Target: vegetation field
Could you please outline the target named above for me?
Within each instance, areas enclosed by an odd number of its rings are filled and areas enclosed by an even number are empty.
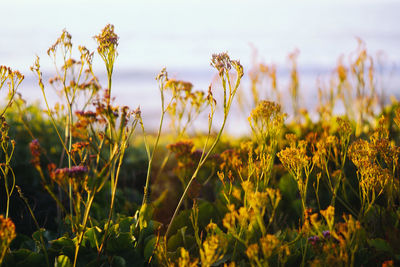
[[[121,107],[113,96],[112,83],[119,39],[112,25],[108,25],[94,38],[98,45],[97,51],[91,52],[83,46],[73,47],[70,34],[65,30],[46,53],[54,62],[55,76],[48,81],[44,81],[38,56],[31,68],[37,79],[38,89],[43,95],[43,106],[27,104],[17,90],[25,78],[21,73],[4,66],[0,66],[0,88],[8,92],[5,103],[0,110],[0,183],[0,265],[5,266],[275,266],[400,266],[400,165],[400,108],[396,99],[387,97],[376,70],[377,60],[369,54],[361,40],[356,51],[338,62],[326,84],[320,83],[317,110],[308,110],[300,105],[300,84],[295,51],[288,57],[291,64],[288,92],[279,90],[276,65],[256,64],[248,70],[226,53],[212,55],[211,64],[217,77],[207,91],[195,91],[191,82],[169,78],[165,68],[156,77],[161,100],[159,128],[154,131],[145,129],[140,108]],[[248,117],[249,135],[235,138],[224,132],[226,122],[238,119],[231,116],[233,110]],[[92,67],[94,57],[103,60],[107,75],[107,84],[101,85]],[[62,100],[51,107],[47,98],[49,90],[57,90]],[[245,72],[249,73],[250,89],[247,95],[240,84]],[[195,121],[202,121],[207,125],[201,131],[195,129]],[[284,110],[291,110],[290,120]]]

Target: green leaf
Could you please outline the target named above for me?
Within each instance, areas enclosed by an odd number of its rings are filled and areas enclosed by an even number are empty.
[[[179,229],[186,226],[191,226],[190,216],[191,210],[183,210],[176,216],[174,221],[170,228],[170,232],[171,234],[175,234],[178,230]]]
[[[144,256],[146,261],[148,261],[153,254],[157,240],[157,237],[154,235],[147,239],[146,240],[145,246],[144,249]]]
[[[112,261],[111,266],[116,267],[124,267],[126,266],[126,262],[124,258],[119,256],[114,256]]]
[[[218,220],[220,216],[217,209],[215,208],[213,204],[207,201],[202,201],[199,205],[198,210],[199,208],[198,215],[198,224],[200,229],[204,228],[209,224],[211,220],[215,221],[219,221]],[[191,224],[192,223],[188,224],[191,225]]]
[[[61,238],[51,241],[51,251],[54,251],[58,253],[59,254],[67,255],[70,259],[71,258],[74,256],[75,248],[75,243],[69,238],[65,237],[61,237]]]
[[[86,242],[89,242],[91,248],[97,248],[97,244],[99,246],[100,235],[101,229],[97,227],[92,227],[94,228],[88,228],[85,232],[84,236],[84,240],[82,244],[86,244]]]
[[[55,263],[54,266],[57,267],[72,267],[72,264],[69,258],[65,255],[61,255],[59,256],[55,259]]]
[[[121,232],[129,232],[131,231],[131,227],[135,222],[133,217],[124,217],[126,218],[122,218],[118,223],[119,223],[119,228]]]
[[[42,244],[41,237],[43,237],[43,242],[46,242],[46,238],[45,240],[44,235],[45,230],[46,229],[42,228],[37,231],[35,231],[32,235],[33,240],[35,241],[36,245],[39,249],[39,252],[42,248]]]
[[[388,242],[383,239],[379,238],[375,238],[377,239],[370,239],[368,240],[368,244],[373,247],[378,251],[382,252],[386,252],[392,254],[393,252],[393,250]]]
[[[119,234],[114,235],[116,234],[111,235],[107,242],[107,251],[113,253],[126,250],[133,249],[133,243],[135,239],[132,235],[131,233],[117,233]]]
[[[24,249],[28,249],[32,251],[35,250],[35,241],[30,238],[30,237],[19,233],[16,238],[15,238],[11,244],[10,248],[11,250]]]
[[[278,186],[284,198],[287,199],[292,200],[297,198],[297,196],[298,190],[296,181],[293,178],[288,172],[285,176],[284,174],[279,181],[279,185]]]
[[[29,267],[33,266],[38,267],[46,266],[46,261],[43,255],[26,249],[21,249],[8,254],[7,254],[3,260],[2,267]]]
[[[147,228],[143,229],[140,233],[141,237],[144,238],[145,238],[154,234],[159,228],[162,224],[159,222],[152,220],[151,219],[148,223],[148,224]]]
[[[107,266],[106,264],[108,260],[108,258],[104,255],[100,256],[98,260],[97,257],[93,258],[93,260],[92,260],[85,265],[85,267],[94,267],[103,266]]]
[[[139,214],[139,224],[140,230],[147,228],[148,222],[149,221],[151,220],[153,212],[153,208],[149,205],[147,204],[143,204],[141,207]]]
[[[175,234],[171,236],[170,236],[167,242],[167,251],[175,251],[180,247],[184,247],[182,236],[179,232]]]
[[[186,233],[187,226],[184,226],[177,231],[175,235],[173,235],[168,239],[167,244],[167,251],[171,252],[172,251],[177,251],[179,247],[183,247],[188,250],[192,248],[195,244],[195,239],[193,236]]]

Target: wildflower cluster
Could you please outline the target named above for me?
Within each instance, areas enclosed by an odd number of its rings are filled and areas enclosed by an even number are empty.
[[[109,24],[104,27],[99,35],[93,36],[97,42],[98,46],[97,50],[99,54],[103,60],[105,64],[108,76],[108,96],[110,96],[111,86],[111,76],[113,72],[114,63],[117,56],[118,39],[119,39],[118,35],[114,31],[114,25]]]
[[[206,228],[207,232],[207,236],[203,242],[200,251],[200,258],[203,266],[211,266],[223,257],[226,249],[226,242],[225,238],[217,233],[217,225],[211,222]]]
[[[65,30],[48,51],[55,67],[55,76],[44,82],[38,57],[32,68],[45,101],[45,117],[41,117],[42,108],[36,108],[34,113],[22,100],[13,100],[24,75],[0,65],[0,87],[8,83],[9,97],[0,116],[0,170],[5,192],[0,221],[0,264],[7,266],[25,265],[96,266],[152,265],[157,266],[330,266],[399,265],[400,184],[399,179],[400,110],[396,101],[386,108],[378,109],[377,103],[384,103],[378,96],[373,60],[361,43],[347,66],[341,58],[327,87],[319,80],[319,94],[318,121],[311,120],[312,111],[300,109],[300,82],[297,66],[297,50],[288,57],[291,64],[289,88],[292,103],[293,121],[286,121],[287,103],[280,102],[276,65],[257,64],[250,72],[252,112],[247,112],[250,136],[234,137],[222,135],[244,73],[242,65],[224,53],[213,55],[211,61],[221,86],[210,85],[207,92],[195,91],[191,82],[169,78],[165,68],[157,77],[161,99],[160,122],[157,133],[146,133],[140,110],[117,105],[111,93],[114,67],[119,39],[112,25],[107,25],[95,39],[99,45],[96,54],[82,46],[78,46],[78,59],[73,58],[72,36]],[[42,194],[37,184],[54,200],[54,216],[43,217],[40,211],[30,207],[30,199]],[[14,222],[18,229],[24,210],[28,211],[36,231],[30,239],[22,235],[17,238]],[[103,89],[93,71],[93,60],[97,54],[103,59],[107,72],[107,87]],[[208,112],[208,128],[203,135],[189,129],[204,110]],[[51,107],[47,101],[47,86],[53,87],[59,95],[60,102]],[[15,187],[26,208],[14,212],[13,193]],[[21,192],[26,190],[16,185],[27,174],[32,190],[27,190],[28,198]],[[31,150],[31,166],[24,165],[19,156]],[[141,127],[143,139],[131,141],[138,123]],[[334,113],[338,103],[345,108],[346,114],[337,117]],[[164,133],[164,119],[170,119],[172,131]],[[266,80],[272,92],[263,92]],[[57,226],[48,229],[45,221],[50,221]],[[15,132],[18,139],[14,142],[9,136]],[[40,177],[40,183],[31,180]],[[220,105],[222,113],[216,112]]]
[[[281,106],[276,103],[264,100],[258,103],[257,107],[252,111],[249,118],[249,122],[254,135],[259,139],[259,142],[276,142],[282,130],[283,125],[286,115],[281,112]]]
[[[205,108],[207,103],[205,95],[203,91],[193,91],[193,85],[189,82],[182,81],[173,79],[168,79],[165,84],[165,91],[170,92],[171,96],[171,101],[169,105],[167,110],[171,120],[171,124],[172,128],[176,134],[178,139],[183,136],[184,136],[189,127]]]
[[[73,166],[72,168],[68,168],[56,169],[52,175],[51,174],[52,178],[58,181],[63,180],[67,178],[81,178],[88,172],[88,168],[85,166]]]
[[[300,140],[297,145],[293,144],[283,150],[280,151],[277,155],[285,168],[288,170],[297,183],[298,189],[299,189],[302,202],[303,210],[307,209],[306,208],[306,204],[307,190],[309,178],[314,166],[314,164],[309,156],[307,156],[307,142],[303,140]]]

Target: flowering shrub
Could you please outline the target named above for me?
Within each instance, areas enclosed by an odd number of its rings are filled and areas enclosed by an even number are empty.
[[[54,62],[55,74],[47,83],[43,79],[39,57],[31,68],[37,77],[46,110],[27,105],[16,92],[23,79],[21,74],[4,66],[0,66],[0,88],[7,84],[9,89],[8,99],[0,114],[1,152],[0,161],[1,179],[4,183],[0,220],[0,263],[4,266],[233,266],[356,266],[373,265],[392,266],[400,264],[400,207],[399,157],[400,149],[400,109],[396,101],[385,107],[379,105],[383,100],[378,98],[373,59],[367,52],[362,41],[347,67],[340,59],[327,89],[319,91],[318,120],[312,121],[308,111],[301,106],[301,90],[297,68],[298,50],[288,56],[291,67],[289,87],[290,103],[283,101],[278,85],[275,65],[258,64],[250,70],[251,102],[239,93],[244,72],[243,66],[226,53],[213,54],[210,65],[215,69],[218,84],[210,85],[207,92],[195,89],[193,83],[168,77],[167,69],[163,69],[157,77],[161,100],[160,124],[155,134],[147,132],[140,108],[117,107],[112,96],[113,69],[116,63],[119,38],[113,25],[108,25],[94,38],[98,45],[96,54],[84,47],[78,46],[79,60],[73,59],[72,36],[65,30],[47,52]],[[224,130],[237,97],[243,111],[247,109],[250,136],[228,137]],[[104,90],[92,67],[92,61],[97,54],[103,60],[107,74],[107,86]],[[193,123],[203,113],[208,113],[208,127],[204,134],[192,131]],[[48,85],[59,93],[61,100],[52,108],[47,101]],[[55,215],[44,216],[36,204],[42,198]],[[335,115],[334,108],[341,104],[347,112],[342,116]],[[163,132],[164,118],[169,120],[172,132]],[[283,113],[290,104],[294,116]],[[31,222],[22,221],[29,216]],[[34,196],[29,189],[38,192]]]

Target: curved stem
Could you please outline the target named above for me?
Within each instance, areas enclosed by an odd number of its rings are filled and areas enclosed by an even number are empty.
[[[214,142],[204,157],[202,157],[196,169],[188,183],[180,199],[176,208],[169,224],[166,232],[165,237],[168,238],[168,235],[174,220],[179,210],[188,191],[191,185],[197,176],[198,172],[205,162],[210,154],[213,150],[218,142],[222,134],[226,121],[227,117],[227,113],[225,114],[222,126]],[[204,150],[203,150],[203,156],[204,154]]]

